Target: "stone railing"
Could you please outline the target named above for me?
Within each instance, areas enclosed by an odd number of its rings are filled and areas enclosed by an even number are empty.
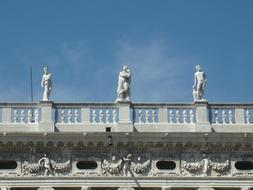
[[[209,132],[213,131],[220,132],[253,132],[253,104],[208,104],[207,102],[183,103],[132,103],[128,102],[116,103],[63,103],[42,102],[38,103],[0,103],[0,131],[5,132],[33,131],[44,132],[132,132],[136,131],[143,132]]]

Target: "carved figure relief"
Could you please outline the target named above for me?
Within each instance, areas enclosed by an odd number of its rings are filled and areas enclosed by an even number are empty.
[[[198,162],[188,162],[184,160],[183,160],[181,165],[182,169],[182,174],[185,175],[186,175],[185,171],[184,170],[188,171],[188,172],[193,174],[196,175],[208,176],[212,169],[214,171],[219,175],[225,175],[226,173],[230,168],[230,162],[231,161],[227,160],[223,163],[218,162],[214,162],[208,157],[204,154],[202,156],[202,160]]]
[[[131,166],[131,170],[138,175],[142,175],[148,173],[151,168],[151,161],[150,159],[142,163],[142,161],[140,155],[137,159],[137,160],[136,164],[135,162],[132,162]]]
[[[116,175],[120,175],[122,167],[123,167],[123,160],[121,159],[117,161],[116,162],[116,157],[117,156],[113,155],[111,161],[112,162],[106,161],[108,160],[103,160],[102,165],[102,170],[103,174]]]
[[[125,176],[140,175],[148,175],[148,173],[151,169],[151,161],[150,159],[146,161],[142,162],[140,155],[139,157],[138,157],[136,162],[134,162],[131,154],[129,154],[117,161],[115,156],[113,156],[111,161],[103,160],[102,165],[102,170],[104,175],[116,175]]]
[[[131,168],[132,156],[133,155],[129,154],[125,157],[123,157],[123,162],[124,160],[123,166],[123,170],[124,176],[130,176],[131,174]]]
[[[70,165],[70,160],[64,163],[58,163],[51,159],[45,154],[44,154],[42,158],[36,163],[31,163],[27,161],[25,161],[22,165],[22,175],[33,175],[37,176],[42,175],[46,176],[51,175],[65,175],[70,172],[71,164]]]

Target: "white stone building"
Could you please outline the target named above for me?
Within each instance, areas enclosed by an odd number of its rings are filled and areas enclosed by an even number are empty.
[[[0,156],[0,182],[1,190],[8,189],[46,189],[54,190],[96,189],[176,189],[220,190],[227,189],[250,189],[253,185],[253,144],[252,140],[253,124],[253,104],[211,104],[204,101],[192,104],[174,103],[164,103],[160,104],[120,102],[116,103],[55,103],[51,102],[29,103],[1,103],[1,123],[0,129],[1,133]]]
[[[130,103],[130,85],[131,71],[125,66],[119,77],[118,96],[116,103],[56,103],[48,101],[44,101],[37,103],[0,103],[0,190],[7,190],[135,190],[250,190],[253,184],[253,104],[210,104],[203,99],[206,78],[199,65],[195,76],[196,80],[193,89],[195,103]],[[42,83],[44,91],[43,99],[48,100],[52,89],[51,82],[51,76],[46,69]]]

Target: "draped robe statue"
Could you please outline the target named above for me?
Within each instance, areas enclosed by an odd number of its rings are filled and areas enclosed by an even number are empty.
[[[123,70],[119,73],[118,84],[117,93],[117,97],[116,102],[121,101],[130,101],[130,89],[131,77],[131,73],[130,69],[126,66],[123,66]]]
[[[49,73],[48,68],[49,67],[44,67],[44,73],[42,77],[41,86],[44,90],[43,94],[43,98],[42,101],[49,101],[49,99],[52,89],[51,73]]]

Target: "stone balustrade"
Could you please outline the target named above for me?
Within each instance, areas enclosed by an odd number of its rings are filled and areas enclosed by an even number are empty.
[[[134,131],[145,132],[210,132],[213,130],[217,132],[244,132],[246,133],[253,132],[253,108],[253,104],[208,104],[207,102],[183,103],[132,103],[128,102],[118,103],[63,103],[41,102],[39,103],[1,103],[0,106],[1,117],[0,122],[0,130],[5,132],[18,131],[59,132],[132,132]]]

